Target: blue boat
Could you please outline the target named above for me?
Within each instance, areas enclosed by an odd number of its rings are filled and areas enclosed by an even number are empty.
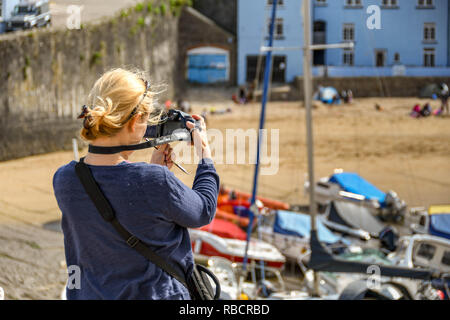
[[[293,259],[297,259],[299,255],[304,254],[309,250],[309,241],[311,226],[311,220],[310,215],[294,212],[279,210],[273,216],[265,217],[258,228],[263,240],[270,243],[276,247],[287,257]],[[319,239],[325,244],[333,248],[338,252],[346,248],[351,243],[342,237],[335,234],[331,231],[322,223],[321,219],[317,218],[316,222],[317,226]]]
[[[432,235],[445,238],[450,240],[450,206],[431,206],[429,209],[429,234]]]
[[[335,174],[330,177],[329,182],[335,183],[339,185],[341,189],[345,191],[363,196],[369,200],[377,200],[381,207],[384,207],[386,204],[386,193],[385,193],[369,182],[356,173],[351,173],[345,172],[341,173]]]

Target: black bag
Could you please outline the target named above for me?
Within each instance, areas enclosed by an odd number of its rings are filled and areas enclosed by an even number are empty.
[[[84,157],[75,166],[76,173],[87,193],[104,220],[112,224],[117,231],[131,248],[133,248],[157,266],[166,272],[185,286],[188,290],[193,300],[215,300],[219,299],[221,289],[220,284],[217,278],[210,270],[201,265],[194,264],[192,274],[188,276],[179,268],[176,268],[154,252],[146,244],[126,230],[119,222],[116,218],[114,210],[98,186],[89,168],[84,162]],[[212,279],[216,286],[215,293],[208,278]]]

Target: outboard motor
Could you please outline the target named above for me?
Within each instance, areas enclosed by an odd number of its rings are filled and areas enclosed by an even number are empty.
[[[386,207],[381,210],[382,212],[381,218],[385,221],[391,221],[397,223],[402,222],[405,216],[407,207],[405,202],[400,199],[397,194],[393,191],[389,191],[386,195],[386,200],[385,198]]]
[[[399,238],[398,232],[395,228],[391,226],[388,226],[382,230],[379,235],[379,237],[382,247],[392,252],[396,250]]]
[[[257,287],[257,296],[260,297],[265,298],[269,298],[270,296],[271,295],[276,292],[276,291],[274,287],[269,281],[265,280],[262,280],[258,282]]]

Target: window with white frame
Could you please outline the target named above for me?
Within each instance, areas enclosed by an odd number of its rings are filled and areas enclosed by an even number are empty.
[[[427,42],[431,42],[436,41],[436,24],[434,23],[425,23],[424,26],[424,38],[423,40]]]
[[[398,0],[382,0],[382,6],[385,7],[397,7],[398,5]]]
[[[421,8],[433,8],[434,6],[434,0],[418,0],[418,7]]]
[[[284,5],[284,0],[278,0],[277,3],[277,5]],[[273,4],[273,0],[268,0],[267,4],[270,6],[274,5]]]
[[[358,7],[362,6],[362,0],[345,0],[345,5],[349,7]]]
[[[279,38],[284,36],[284,22],[283,18],[276,18],[274,28],[274,36],[275,38]],[[269,36],[270,32],[270,27],[271,21],[269,18],[268,23],[267,33]]]
[[[435,49],[433,48],[425,48],[424,51],[424,66],[427,67],[435,67]]]
[[[343,40],[346,41],[354,41],[355,39],[355,28],[354,24],[346,23],[343,26]]]
[[[354,53],[353,49],[344,49],[343,52],[343,65],[348,66],[354,66]]]

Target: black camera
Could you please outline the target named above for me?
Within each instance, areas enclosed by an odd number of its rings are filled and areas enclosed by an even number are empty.
[[[201,123],[193,118],[188,114],[178,110],[169,110],[163,117],[158,125],[150,126],[147,127],[144,137],[152,140],[142,143],[134,145],[116,146],[99,146],[89,145],[89,152],[96,154],[113,154],[125,151],[139,150],[156,147],[160,145],[166,144],[177,141],[192,141],[191,133],[186,124],[190,122],[194,123],[196,129],[201,130]]]
[[[147,138],[154,139],[163,137],[170,136],[177,130],[189,130],[187,126],[187,122],[191,122],[195,124],[195,127],[201,131],[201,127],[200,122],[191,117],[190,115],[179,110],[173,110],[171,109],[165,114],[158,125],[148,126],[144,137]]]

